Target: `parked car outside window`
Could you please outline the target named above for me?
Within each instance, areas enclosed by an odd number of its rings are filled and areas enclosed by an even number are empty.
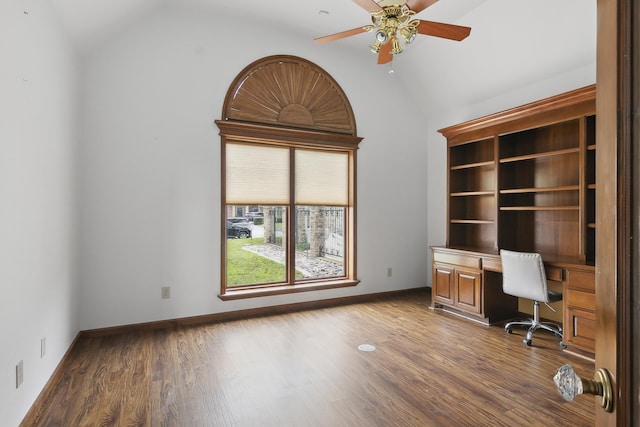
[[[246,215],[246,220],[251,221],[252,221],[257,217],[263,218],[263,216],[264,216],[262,212],[248,212]]]
[[[246,226],[241,223],[235,223],[227,219],[227,238],[252,238],[252,232],[250,228]]]
[[[231,217],[227,218],[227,222],[228,221],[235,224],[236,223],[247,223],[248,221],[246,218],[242,217]]]

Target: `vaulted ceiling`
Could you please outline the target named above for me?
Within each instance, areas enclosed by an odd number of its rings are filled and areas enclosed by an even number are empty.
[[[421,19],[443,22],[472,27],[471,35],[461,43],[422,35],[389,65],[376,65],[376,55],[371,54],[370,67],[386,67],[414,93],[427,94],[430,99],[438,99],[439,105],[472,103],[579,68],[595,69],[596,21],[596,0],[538,0],[534,2],[522,0],[440,0],[417,15]],[[371,22],[368,12],[350,0],[186,0],[50,0],[67,31],[81,52],[86,52],[124,27],[132,25],[157,8],[168,7],[201,7],[217,13],[226,13],[244,17],[249,21],[260,21],[298,38],[308,38],[310,44],[314,38],[366,25]],[[370,32],[322,45],[335,51],[337,60],[345,60],[344,51],[351,49],[367,50],[374,38]],[[434,104],[425,99],[421,108],[427,112]]]

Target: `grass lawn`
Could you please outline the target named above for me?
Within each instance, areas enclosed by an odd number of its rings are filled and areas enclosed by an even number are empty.
[[[227,285],[229,287],[263,283],[275,283],[285,281],[286,274],[284,265],[277,262],[243,249],[243,246],[250,245],[261,245],[265,242],[263,238],[255,238],[251,239],[227,239]],[[302,274],[296,271],[296,278],[301,278]]]

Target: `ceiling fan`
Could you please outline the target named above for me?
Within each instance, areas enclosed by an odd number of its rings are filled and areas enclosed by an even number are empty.
[[[417,19],[413,19],[414,15],[437,2],[439,0],[384,0],[377,2],[373,0],[352,0],[371,14],[372,25],[368,25],[314,39],[315,43],[324,43],[344,38],[362,33],[375,31],[375,41],[370,47],[372,52],[378,54],[378,64],[384,64],[392,61],[394,55],[401,53],[403,49],[399,39],[404,40],[405,45],[410,43],[420,34],[444,38],[457,41],[463,40],[470,34],[471,28],[467,27]]]

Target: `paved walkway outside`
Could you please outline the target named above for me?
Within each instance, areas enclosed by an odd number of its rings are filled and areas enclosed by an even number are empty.
[[[305,278],[339,277],[344,275],[343,265],[321,258],[307,256],[305,252],[296,252],[296,269],[300,271]],[[285,254],[284,249],[279,246],[270,244],[265,244],[261,245],[247,245],[242,248],[282,264],[284,264]]]

